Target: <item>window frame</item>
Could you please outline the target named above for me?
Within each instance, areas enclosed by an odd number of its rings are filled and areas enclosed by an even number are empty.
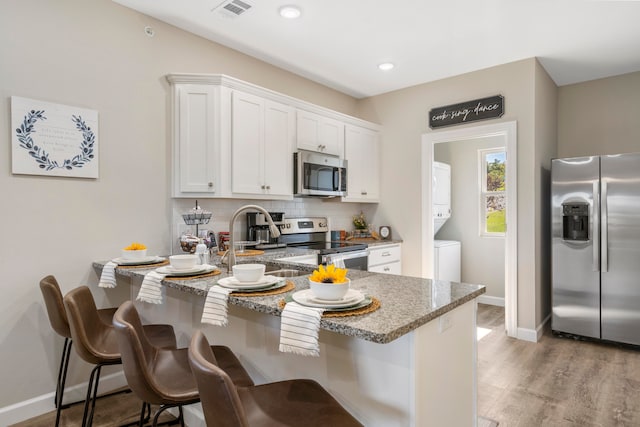
[[[507,217],[506,212],[508,208],[506,196],[507,178],[506,168],[508,167],[507,160],[508,162],[506,147],[491,147],[493,148],[478,149],[478,189],[479,213],[478,217],[479,221],[479,236],[489,238],[504,238],[508,225],[506,222]],[[497,196],[503,195],[505,202],[505,232],[488,232],[486,221],[486,201],[489,196]],[[505,173],[504,179],[505,181],[505,190],[501,191],[487,191],[487,156],[496,153],[504,153]]]

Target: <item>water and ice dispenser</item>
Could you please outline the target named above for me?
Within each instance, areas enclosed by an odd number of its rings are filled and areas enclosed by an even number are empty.
[[[589,239],[588,231],[589,225],[589,204],[585,202],[568,202],[562,204],[563,220],[563,240],[568,241],[588,241]]]

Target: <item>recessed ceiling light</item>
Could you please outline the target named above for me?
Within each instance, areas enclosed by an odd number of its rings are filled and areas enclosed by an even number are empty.
[[[378,65],[378,68],[383,71],[388,71],[394,68],[396,66],[392,63],[390,62],[386,62]]]
[[[289,19],[294,19],[298,18],[301,14],[301,11],[299,7],[292,5],[288,5],[286,6],[282,6],[279,10],[279,14],[283,17]]]

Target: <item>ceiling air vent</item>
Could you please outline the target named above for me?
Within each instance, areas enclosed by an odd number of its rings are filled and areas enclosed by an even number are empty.
[[[227,0],[222,3],[213,9],[213,10],[227,17],[235,18],[241,15],[247,11],[253,6],[246,1],[238,0]]]

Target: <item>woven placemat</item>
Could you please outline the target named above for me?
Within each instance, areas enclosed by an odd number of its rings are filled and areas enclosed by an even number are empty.
[[[257,296],[266,296],[275,295],[288,292],[295,289],[295,285],[292,281],[287,281],[284,287],[276,289],[270,290],[259,291],[251,292],[232,292],[232,296],[244,296],[248,297]]]
[[[169,264],[169,260],[164,259],[166,260],[155,263],[150,264],[132,265],[118,265],[118,268],[134,269],[139,268],[153,268],[162,266],[167,265]]]
[[[216,276],[217,275],[221,274],[221,270],[213,270],[213,271],[206,273],[197,275],[189,276],[173,276],[167,275],[166,277],[171,279],[172,280],[182,280],[199,279]]]
[[[250,249],[246,249],[242,252],[240,252],[236,251],[235,255],[236,257],[247,256],[255,256],[264,254],[264,250]],[[216,254],[220,256],[221,256],[225,255],[227,251],[220,251]]]
[[[325,311],[321,317],[328,318],[333,318],[353,316],[361,315],[370,313],[375,311],[379,309],[381,305],[380,301],[375,297],[371,297],[372,301],[369,305],[355,309],[351,310],[339,311]],[[283,299],[278,302],[278,306],[282,311],[286,304],[285,300]]]

